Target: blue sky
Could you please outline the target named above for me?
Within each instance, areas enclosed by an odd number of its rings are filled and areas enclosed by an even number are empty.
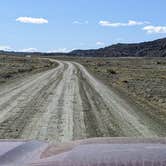
[[[97,48],[102,47],[116,43],[136,42],[145,41],[166,37],[166,16],[165,12],[166,2],[165,0],[5,0],[0,2],[1,9],[0,12],[1,23],[0,28],[0,49],[22,51],[67,51],[80,48],[80,49]]]

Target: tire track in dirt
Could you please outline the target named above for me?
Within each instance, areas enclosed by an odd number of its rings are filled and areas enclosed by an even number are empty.
[[[144,117],[144,121],[142,121],[142,117],[137,114],[137,110],[126,102],[126,101],[116,94],[106,86],[99,81],[94,78],[83,66],[77,63],[74,63],[80,71],[80,80],[83,80],[81,86],[83,97],[82,97],[85,104],[83,105],[89,106],[88,110],[85,113],[85,119],[86,117],[90,117],[94,120],[90,121],[88,118],[85,122],[86,124],[90,126],[86,128],[89,129],[93,132],[89,132],[90,136],[90,137],[95,135],[104,136],[126,136],[131,137],[129,136],[140,137],[153,137],[158,136],[158,135],[157,131],[153,130],[151,130],[150,126],[147,125],[146,120],[148,121],[149,120]],[[96,129],[96,133],[92,133],[95,131]],[[86,95],[86,100],[85,98]]]
[[[115,94],[113,91],[96,79],[81,65],[75,62],[57,61],[59,65],[57,68],[41,73],[33,75],[34,76],[24,78],[20,83],[16,82],[5,86],[5,88],[0,88],[0,138],[5,138],[9,139],[12,138],[31,139],[46,140],[52,142],[61,142],[92,137],[125,136],[132,136],[139,137],[137,136],[148,137],[157,136],[160,134],[150,128],[146,122],[146,117],[142,118],[138,115],[136,110],[123,99]]]
[[[40,78],[34,81],[36,83],[28,85],[28,89],[27,86],[24,90],[18,91],[18,95],[17,92],[14,97],[12,96],[9,100],[5,101],[6,97],[4,95],[4,99],[2,98],[7,104],[5,105],[8,105],[8,109],[4,108],[4,114],[1,114],[2,117],[0,119],[3,119],[0,124],[0,137],[3,138],[19,138],[21,134],[22,131],[27,124],[36,113],[40,112],[43,105],[49,94],[48,88],[53,85],[55,85],[55,78],[52,74],[56,74],[60,75],[60,73],[55,71],[51,71],[48,75],[48,72],[46,75],[44,74],[44,80]]]

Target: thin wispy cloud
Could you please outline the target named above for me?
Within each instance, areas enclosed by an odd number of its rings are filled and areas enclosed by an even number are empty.
[[[19,52],[38,52],[38,49],[36,48],[27,48],[19,50]]]
[[[130,20],[126,23],[118,22],[104,21],[99,21],[99,25],[105,27],[120,27],[131,26],[135,26],[148,24],[151,22],[146,21],[140,22],[142,21],[138,21]]]
[[[10,46],[6,45],[0,45],[0,50],[7,51],[11,51],[12,49]]]
[[[149,25],[151,26],[146,26],[142,29],[145,31],[150,34],[163,34],[161,33],[165,34],[166,32],[166,26],[155,26]]]
[[[88,24],[90,22],[86,21],[73,21],[73,24],[80,24],[78,25]]]
[[[96,45],[100,46],[104,46],[106,44],[104,42],[98,41],[97,40]]]
[[[15,20],[18,22],[25,23],[38,24],[47,24],[48,22],[48,20],[44,18],[40,18],[26,17],[19,17]]]
[[[71,49],[65,48],[59,48],[52,50],[46,52],[50,53],[54,52],[67,53],[72,51],[76,48]]]

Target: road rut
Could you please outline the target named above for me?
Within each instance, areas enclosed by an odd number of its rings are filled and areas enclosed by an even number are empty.
[[[126,101],[101,82],[95,78],[81,65],[75,62],[57,61],[59,65],[57,68],[30,76],[23,79],[4,86],[0,87],[0,138],[5,139],[15,138],[24,139],[32,139],[45,140],[53,142],[64,142],[72,140],[82,139],[92,137],[108,137],[112,136],[131,137],[151,137],[160,136],[160,134],[154,129],[151,126],[149,117],[145,117],[145,115],[138,113],[137,110]],[[159,124],[154,124],[152,125],[156,126]]]

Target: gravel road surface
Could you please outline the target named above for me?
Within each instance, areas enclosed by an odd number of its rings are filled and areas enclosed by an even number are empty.
[[[75,62],[57,61],[59,65],[57,68],[30,76],[25,77],[25,78],[0,87],[0,139],[29,139],[46,140],[52,142],[62,142],[93,137],[108,137],[112,136],[137,137],[153,137],[160,136],[160,130],[155,129],[160,125],[155,122],[153,123],[149,116],[147,117],[130,104],[101,82],[95,78],[81,65]]]

